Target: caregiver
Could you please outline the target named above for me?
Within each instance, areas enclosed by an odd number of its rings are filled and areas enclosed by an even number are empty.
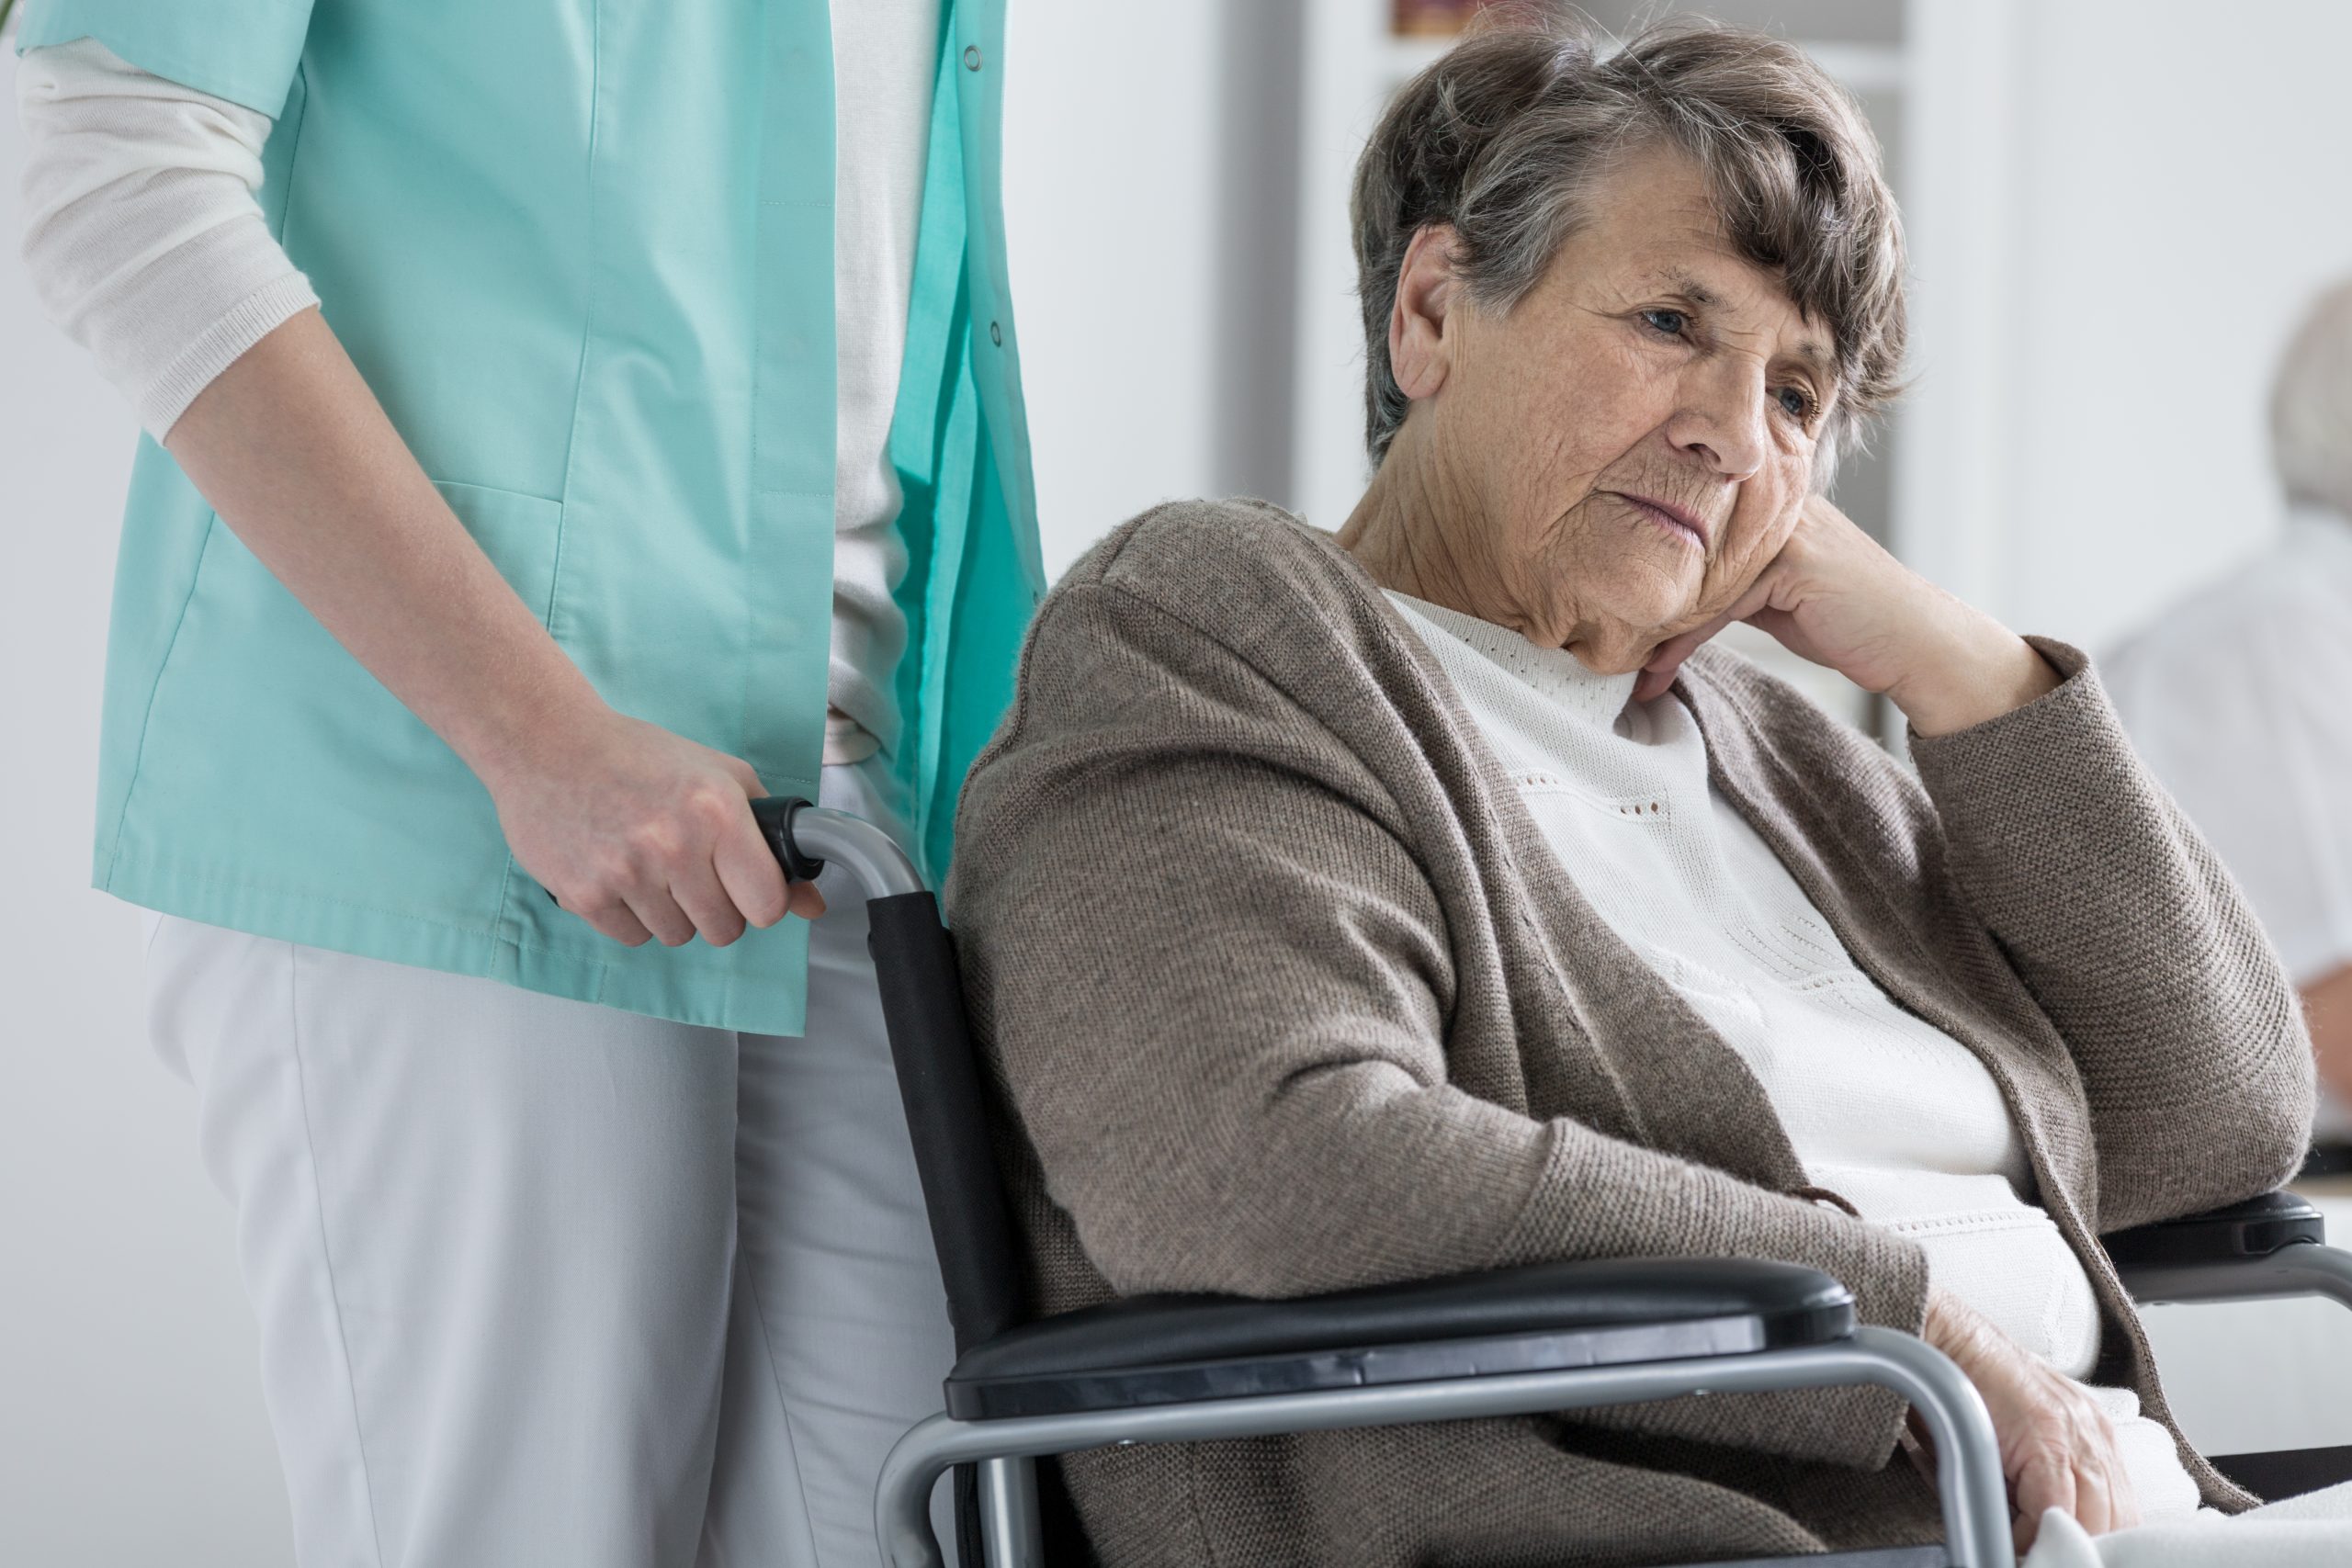
[[[625,0],[32,0],[21,37],[30,273],[48,310],[130,400],[145,427],[124,523],[106,683],[95,885],[158,912],[148,953],[154,1043],[196,1088],[205,1161],[232,1201],[302,1563],[870,1562],[872,1477],[896,1433],[935,1404],[948,1333],[854,899],[820,919],[818,889],[785,884],[747,807],[761,794],[804,794],[888,821],[935,872],[944,863],[956,780],[996,719],[1040,578],[997,199],[1002,0],[735,0],[682,7]]]

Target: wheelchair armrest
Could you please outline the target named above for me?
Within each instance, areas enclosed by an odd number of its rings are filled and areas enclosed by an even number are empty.
[[[1849,1338],[1856,1322],[1851,1292],[1821,1271],[1767,1260],[1667,1258],[1548,1263],[1280,1301],[1199,1294],[1132,1297],[1024,1325],[965,1352],[944,1385],[948,1414],[966,1421],[1114,1410],[1156,1404],[1747,1353]]]
[[[2242,1258],[2265,1256],[2293,1241],[2325,1242],[2324,1220],[2315,1207],[2291,1192],[2277,1191],[2217,1210],[2143,1225],[2100,1238],[2119,1270],[2140,1266],[2233,1261]]]
[[[2154,1223],[2101,1238],[2127,1289],[2143,1303],[2199,1302],[2324,1294],[2352,1307],[2352,1254],[2325,1246],[2324,1220],[2317,1209],[2303,1199],[2281,1190],[2205,1213]]]

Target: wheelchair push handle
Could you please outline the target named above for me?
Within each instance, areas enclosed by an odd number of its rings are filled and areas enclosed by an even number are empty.
[[[752,810],[769,846],[791,880],[813,881],[831,863],[839,863],[868,901],[926,891],[921,873],[888,831],[853,814],[817,806],[797,796],[773,796],[752,800]]]
[[[790,881],[814,881],[825,870],[825,860],[802,852],[794,834],[795,819],[802,810],[809,808],[811,803],[798,796],[767,796],[752,801],[752,811],[763,835]]]

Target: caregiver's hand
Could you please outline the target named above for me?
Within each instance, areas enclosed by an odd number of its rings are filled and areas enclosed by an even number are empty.
[[[812,886],[789,889],[747,806],[763,790],[750,765],[611,710],[505,581],[414,460],[317,310],[307,309],[275,329],[200,392],[165,438],[169,450],[235,533],[335,638],[454,750],[492,791],[507,840],[522,866],[602,933],[634,946],[654,937],[675,946],[697,934],[720,946],[793,910],[814,917],[824,906]]]
[[[2045,1509],[2062,1507],[2093,1535],[2127,1528],[2140,1522],[2135,1495],[2120,1460],[2112,1426],[2098,1404],[2078,1386],[2018,1348],[1981,1315],[1939,1290],[1931,1290],[1922,1337],[1952,1359],[1977,1388],[1992,1418],[2011,1501],[2016,1548],[2021,1554],[2031,1546]]]
[[[1722,617],[1661,645],[1645,669],[1635,694],[1644,701],[1664,692],[1688,655],[1735,620],[1755,625],[1804,658],[1836,670],[1866,690],[1888,694],[1923,737],[1951,733],[2012,710],[2054,688],[2059,676],[2030,645],[1996,620],[1943,591],[1899,562],[1824,498],[1808,497],[1787,542],[1744,596]]]
[[[787,884],[748,806],[766,792],[749,763],[601,705],[483,770],[508,842],[522,867],[598,931],[632,947],[651,939],[677,947],[698,934],[714,946],[731,944],[749,926],[770,927],[789,912],[814,919],[826,908],[813,883]]]

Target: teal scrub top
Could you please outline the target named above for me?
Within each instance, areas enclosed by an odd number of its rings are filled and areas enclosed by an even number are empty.
[[[774,794],[817,795],[829,669],[834,516],[833,94],[828,0],[31,0],[20,48],[94,38],[136,66],[275,117],[260,195],[266,220],[425,472],[511,584],[614,707],[748,761]],[[454,754],[343,649],[217,518],[162,447],[139,450],[124,522],[107,656],[94,872],[99,889],[191,919],[720,1028],[789,1034],[802,1028],[807,924],[794,918],[729,946],[622,947],[554,905],[509,854],[488,793]],[[1043,587],[999,199],[1003,0],[944,0],[909,336],[889,450],[905,494],[907,649],[897,682],[905,734],[893,756],[927,872],[944,874],[958,783],[1009,699],[1017,645]]]

